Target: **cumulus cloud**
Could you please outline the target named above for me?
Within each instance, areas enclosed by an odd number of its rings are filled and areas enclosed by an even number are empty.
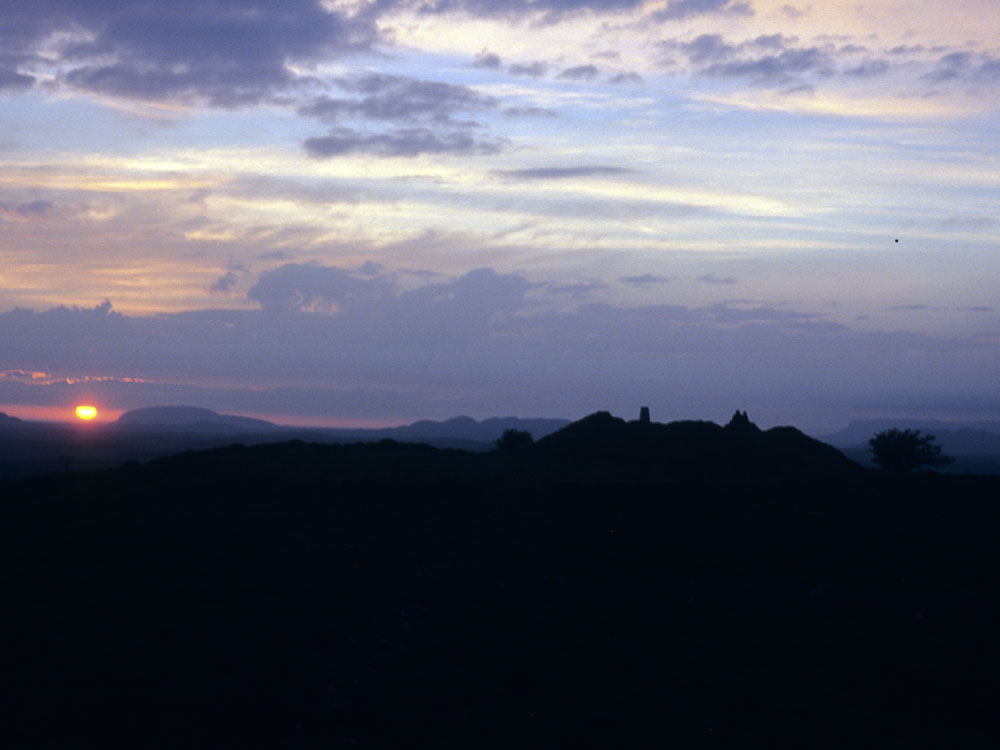
[[[716,62],[703,69],[702,73],[717,77],[736,77],[747,78],[759,83],[784,83],[794,76],[806,73],[823,71],[831,67],[831,60],[828,53],[816,47],[795,49],[786,49],[779,53],[750,58],[745,58],[724,62]]]
[[[678,47],[684,52],[692,63],[712,62],[729,56],[737,49],[732,45],[726,43],[720,34],[702,34],[690,42],[677,44],[668,42],[665,46]]]
[[[366,131],[343,126],[334,128],[327,136],[311,138],[304,143],[307,153],[318,157],[329,157],[356,152],[387,156],[412,156],[428,153],[471,154],[496,152],[504,145],[501,140],[474,136],[471,131],[480,127],[477,122],[457,118],[457,114],[496,109],[497,101],[464,86],[399,76],[374,73],[348,79],[337,79],[336,83],[342,90],[357,95],[350,98],[320,97],[300,107],[299,112],[331,123],[358,122],[366,126]],[[370,126],[388,124],[405,124],[405,126],[371,132]]]
[[[965,52],[952,52],[941,57],[934,68],[923,77],[927,80],[934,83],[948,81],[957,78],[971,67],[972,59],[971,53]]]
[[[993,81],[1000,80],[1000,58],[987,57],[981,64],[977,71],[977,75],[981,78]]]
[[[496,70],[500,69],[502,63],[500,56],[495,53],[484,52],[476,55],[472,64],[473,68]]]
[[[872,77],[882,75],[888,72],[890,68],[889,64],[886,60],[870,59],[864,61],[857,66],[850,68],[845,71],[846,75],[862,78]]]
[[[865,47],[847,44],[837,48],[830,44],[819,46],[801,46],[797,37],[779,33],[764,35],[736,44],[719,34],[706,33],[689,40],[665,40],[659,44],[667,55],[662,64],[670,68],[677,65],[676,53],[681,53],[687,60],[691,73],[717,78],[748,82],[755,85],[780,87],[785,91],[810,91],[818,81],[835,76],[842,76],[856,79],[873,78],[888,74],[893,68],[888,60],[868,55]],[[970,64],[966,58],[948,55],[938,62],[936,68],[925,77],[935,80],[944,80]]]
[[[347,118],[357,118],[371,120],[403,120],[416,121],[427,120],[448,125],[465,124],[455,122],[454,115],[459,112],[472,112],[496,108],[497,103],[494,98],[481,95],[468,87],[395,75],[373,73],[351,79],[337,79],[336,83],[344,90],[357,94],[358,98],[342,98],[320,97],[300,107],[299,113],[335,122]]]
[[[547,73],[549,65],[541,61],[535,61],[528,63],[522,63],[512,64],[507,71],[513,75],[532,77],[542,77]]]
[[[210,294],[223,295],[229,295],[234,293],[241,277],[250,271],[247,267],[240,265],[235,265],[230,268],[210,285],[209,290]]]
[[[286,264],[274,270],[263,273],[247,294],[248,299],[258,303],[263,311],[270,314],[343,311],[353,304],[368,304],[391,293],[390,283],[370,268],[356,272],[332,266],[323,266],[316,264]]]
[[[737,2],[733,0],[669,0],[666,7],[656,13],[657,18],[663,20],[682,20],[693,17],[710,14],[717,14],[743,16],[753,16],[753,10],[750,4],[746,2]]]
[[[599,74],[599,69],[595,66],[591,64],[587,64],[564,69],[558,76],[559,79],[578,81],[587,81],[594,80]]]
[[[99,0],[51,0],[8,16],[3,24],[3,48],[31,61],[44,44],[58,56],[58,63],[66,71],[62,79],[69,86],[119,97],[152,100],[198,100],[227,107],[263,101],[292,85],[296,77],[287,63],[307,63],[366,47],[375,36],[372,21],[362,13],[354,17],[330,10],[317,0],[234,0],[206,3],[199,0],[177,0],[167,3],[149,3],[138,0],[110,3]]]
[[[641,75],[633,71],[632,71],[618,73],[608,79],[608,83],[615,84],[638,84],[643,83],[643,79]]]

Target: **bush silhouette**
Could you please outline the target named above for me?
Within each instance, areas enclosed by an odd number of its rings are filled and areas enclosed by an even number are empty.
[[[496,445],[498,450],[504,453],[512,453],[521,452],[534,443],[533,438],[530,432],[514,429],[506,429],[496,441]]]
[[[875,434],[869,441],[869,450],[875,463],[885,470],[895,473],[908,473],[922,466],[940,466],[950,463],[953,459],[942,454],[942,448],[934,442],[936,438],[931,434],[921,434],[921,430],[916,430],[892,428]]]

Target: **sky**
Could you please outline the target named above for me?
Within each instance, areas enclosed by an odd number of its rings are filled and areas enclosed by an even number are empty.
[[[142,405],[189,404],[295,424],[386,425],[461,415],[577,418],[604,409],[633,419],[648,404],[654,420],[725,419],[737,408],[763,426],[789,423],[816,434],[867,417],[1000,418],[1000,6],[995,0],[833,2],[760,0],[493,0],[0,0],[0,411],[26,418],[69,419],[75,403],[95,402],[105,420]]]

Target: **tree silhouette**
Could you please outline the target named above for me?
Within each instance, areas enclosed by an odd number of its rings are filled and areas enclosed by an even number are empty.
[[[530,432],[514,429],[506,429],[496,441],[496,445],[498,450],[504,453],[514,453],[522,451],[533,444],[533,438]]]
[[[921,434],[921,430],[916,430],[892,428],[875,434],[869,441],[869,450],[875,463],[885,470],[895,473],[905,474],[923,466],[940,466],[953,462],[953,458],[943,455],[941,447],[935,443],[936,437],[931,434]]]

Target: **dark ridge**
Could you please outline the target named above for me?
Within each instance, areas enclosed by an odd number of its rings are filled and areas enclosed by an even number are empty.
[[[539,441],[538,448],[541,452],[603,465],[614,463],[624,468],[641,466],[643,470],[676,475],[703,475],[720,472],[742,477],[776,474],[816,478],[856,476],[862,469],[835,448],[810,437],[793,427],[777,427],[762,432],[744,413],[738,411],[725,427],[706,421],[678,421],[665,424],[637,421],[627,422],[606,412],[595,413]]]
[[[5,745],[14,748],[372,748],[855,747],[998,747],[1000,740],[994,709],[1000,671],[996,642],[1000,478],[921,474],[899,477],[857,468],[837,476],[843,457],[790,427],[759,431],[742,413],[724,427],[708,422],[628,423],[605,412],[578,421],[523,451],[471,453],[393,441],[333,445],[296,441],[195,451],[109,471],[75,472],[0,483],[0,570],[4,571],[1,702]]]

